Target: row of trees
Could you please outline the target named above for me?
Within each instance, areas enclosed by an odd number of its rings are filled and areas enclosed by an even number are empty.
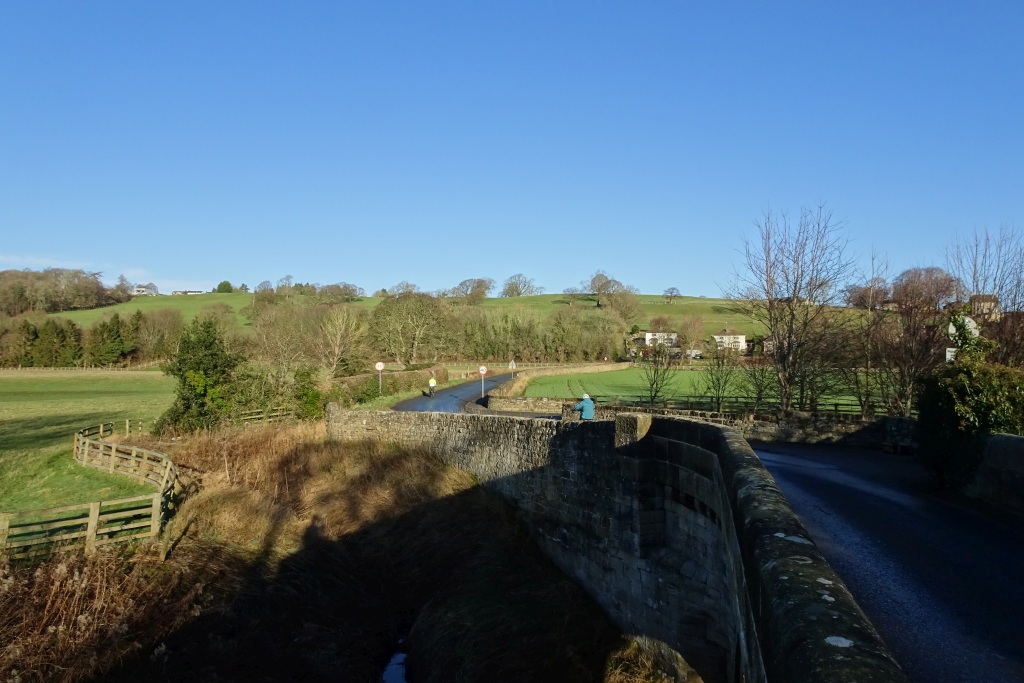
[[[870,273],[858,275],[849,254],[842,224],[825,205],[803,210],[795,220],[783,213],[766,212],[758,224],[758,238],[744,242],[743,259],[731,296],[736,309],[751,317],[764,330],[763,355],[773,371],[778,400],[783,408],[814,409],[825,396],[845,393],[856,397],[865,413],[880,402],[893,414],[906,415],[911,411],[920,381],[937,373],[945,365],[950,314],[959,310],[976,316],[985,336],[995,341],[988,360],[1009,365],[1023,364],[1024,251],[1019,234],[1005,227],[994,235],[983,229],[949,248],[946,270],[936,267],[911,268],[890,279],[883,261],[875,256]]]
[[[52,313],[74,310],[91,309],[128,301],[131,297],[131,285],[122,275],[114,287],[109,288],[103,285],[100,279],[102,274],[63,268],[49,268],[41,271],[21,270],[0,270],[0,316],[13,317],[28,313]]]

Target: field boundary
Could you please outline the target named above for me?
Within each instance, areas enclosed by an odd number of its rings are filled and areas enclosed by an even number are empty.
[[[169,457],[159,452],[102,440],[104,436],[113,434],[113,422],[82,429],[75,433],[73,457],[80,465],[130,477],[158,489],[155,493],[116,499],[50,508],[0,513],[0,551],[18,559],[34,557],[83,546],[87,555],[103,545],[158,536],[170,509],[178,482],[178,470]]]

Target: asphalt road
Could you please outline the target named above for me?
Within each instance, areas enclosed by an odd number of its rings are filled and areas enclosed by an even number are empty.
[[[481,381],[473,380],[468,382],[451,387],[437,389],[433,398],[426,395],[426,387],[423,391],[423,396],[405,400],[394,405],[393,410],[429,412],[442,412],[455,413],[462,412],[465,404],[475,402],[481,398]],[[510,380],[512,374],[506,373],[492,376],[485,375],[484,384],[484,393]]]
[[[914,683],[955,682],[1024,683],[1024,525],[965,502],[932,496],[926,472],[909,458],[876,452],[823,447],[772,444],[755,448],[822,551],[881,634]]]

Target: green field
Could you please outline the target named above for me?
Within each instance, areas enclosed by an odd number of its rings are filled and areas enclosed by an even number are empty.
[[[591,395],[596,401],[609,403],[639,401],[645,399],[648,389],[648,385],[641,370],[633,367],[617,371],[553,376],[543,376],[530,380],[524,395],[528,397],[542,397],[563,399],[578,398],[584,393]],[[698,388],[700,373],[695,370],[679,370],[665,390],[665,398],[696,395],[701,393]]]
[[[74,432],[84,427],[111,421],[123,425],[125,419],[143,419],[148,427],[172,403],[175,381],[158,371],[50,370],[20,370],[0,369],[0,511],[8,511],[50,507],[149,493],[153,490],[124,477],[76,465],[72,456]]]
[[[240,324],[248,326],[248,321],[239,312],[252,302],[253,295],[249,293],[233,293],[227,294],[207,293],[209,294],[148,297],[138,297],[129,302],[99,309],[65,312],[54,315],[71,320],[82,327],[89,327],[97,321],[116,313],[123,317],[130,316],[137,310],[147,313],[163,308],[179,309],[187,322],[205,308],[217,304],[226,305],[234,311]],[[674,322],[689,316],[698,316],[703,320],[705,332],[709,335],[728,326],[748,335],[755,333],[759,328],[749,317],[732,310],[733,302],[723,299],[682,296],[669,303],[661,295],[638,295],[643,315],[643,319],[632,321],[645,329],[652,318],[663,316]],[[499,297],[486,299],[481,306],[491,310],[519,308],[545,315],[570,305],[565,294],[545,294],[536,296],[505,298]],[[372,308],[380,302],[380,298],[366,297],[355,303],[359,307]],[[595,301],[582,300],[570,304],[580,308],[595,308]]]

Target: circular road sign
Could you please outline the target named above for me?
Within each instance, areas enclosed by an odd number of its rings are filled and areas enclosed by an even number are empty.
[[[485,375],[487,371],[487,367],[483,365],[479,367],[479,372],[481,375]]]
[[[385,366],[386,365],[382,362],[377,362],[375,365],[375,369],[379,372],[383,370]]]

